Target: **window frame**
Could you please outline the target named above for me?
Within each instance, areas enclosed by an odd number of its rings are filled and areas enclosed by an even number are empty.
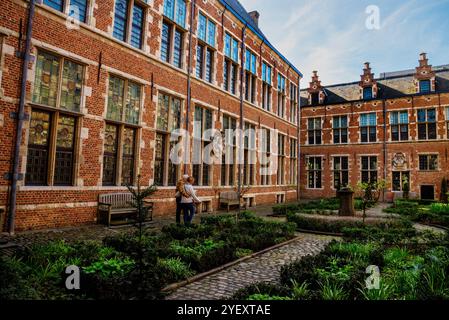
[[[409,117],[408,110],[399,110],[397,111],[391,111],[389,112],[390,120],[390,137],[391,141],[397,142],[404,141],[409,141],[410,137],[409,136]],[[403,123],[401,119],[401,114],[403,114],[406,113],[407,115],[407,122]],[[393,119],[393,114],[397,114],[397,123],[394,123]],[[397,135],[397,139],[395,138],[394,133],[394,128],[396,128]],[[404,132],[407,132],[406,133],[406,138],[402,137]],[[403,127],[407,129],[403,132]]]
[[[422,80],[419,80],[418,86],[420,95],[421,94],[427,94],[432,93],[432,84],[430,79],[426,79]],[[426,86],[423,86],[424,83],[426,83]],[[424,89],[426,90],[423,90]]]
[[[348,144],[349,142],[349,120],[347,115],[336,115],[338,116],[333,116],[332,121],[333,142],[333,144],[343,145],[344,144]],[[342,126],[342,119],[346,119],[346,126]],[[346,141],[343,141],[343,136],[346,136]],[[336,126],[336,121],[338,118],[338,126]],[[338,143],[337,140],[337,136],[338,138]],[[343,135],[343,133],[347,134]]]
[[[332,162],[333,184],[333,189],[338,190],[349,185],[350,181],[349,160],[349,156],[345,155],[337,155],[332,157]],[[338,179],[339,185],[336,185],[336,181],[337,181],[336,177],[338,174]],[[343,161],[345,158],[346,163],[346,167],[345,169],[343,165],[345,162]],[[340,164],[340,168],[336,168],[337,162]],[[346,184],[344,184],[344,180],[348,180]]]
[[[229,115],[223,114],[221,119],[222,127],[221,133],[225,152],[222,154],[222,158],[220,174],[220,186],[225,187],[234,186],[236,181],[237,147],[237,138],[234,134],[237,127],[237,119]],[[227,139],[232,137],[226,136],[226,130],[233,130],[232,142]],[[228,160],[232,160],[232,163],[228,163],[227,159]],[[229,124],[225,127],[225,121]],[[229,156],[230,151],[233,155]]]
[[[406,177],[408,178],[409,190],[411,190],[410,185],[411,185],[410,178],[410,171],[392,171],[392,191],[395,192],[403,192],[404,184],[404,177]],[[400,185],[399,186],[399,191],[396,187],[395,180],[396,182],[395,175],[399,174],[399,181]]]
[[[161,53],[159,57],[162,62],[167,63],[176,68],[183,70],[185,69],[184,53],[186,44],[186,30],[179,25],[175,22],[164,16],[162,20],[161,31],[161,43],[160,45]],[[168,27],[167,55],[166,59],[163,58],[162,53],[163,37],[162,33],[164,32],[164,24]],[[178,32],[180,35],[180,49],[176,51],[176,36]],[[179,63],[177,66],[175,59],[175,53],[179,53]]]
[[[135,185],[138,172],[137,162],[139,158],[139,140],[141,125],[141,121],[144,102],[143,99],[144,85],[142,84],[112,73],[108,77],[108,103],[106,107],[106,112],[104,132],[106,132],[106,126],[109,125],[117,127],[116,153],[115,178],[113,184],[104,184],[104,166],[102,172],[102,181],[104,187],[124,186],[126,185],[123,181],[123,174],[124,144],[125,130],[134,130],[133,153],[132,173],[131,180],[131,185]],[[123,90],[122,105],[123,109],[122,114],[122,118],[118,120],[108,118],[109,109],[109,84],[112,77],[124,81]],[[130,84],[135,85],[139,88],[139,109],[137,123],[127,122],[125,119],[125,110],[128,98]],[[105,145],[105,142],[103,142],[103,149]],[[103,153],[103,159],[106,157]]]
[[[307,156],[306,160],[307,184],[307,189],[314,190],[323,190],[323,156]]]
[[[264,61],[262,61],[262,107],[264,110],[271,111],[272,107],[272,98],[273,68],[271,65]]]
[[[260,165],[261,170],[262,169],[266,169],[270,167],[271,145],[271,131],[267,128],[262,127],[260,130],[261,130],[261,139],[260,144],[261,156],[266,158],[267,163],[263,164],[261,161]],[[260,176],[260,185],[265,186],[271,186],[272,184],[272,175],[267,174],[269,175],[264,174],[263,175],[261,171]]]
[[[376,143],[377,141],[377,112],[372,112],[368,113],[364,113],[360,114],[359,124],[360,132],[360,142],[363,143]],[[367,125],[362,125],[362,120],[363,116],[367,116],[368,117],[367,121]],[[370,119],[372,115],[375,115],[375,123],[373,126],[370,122],[371,119]],[[373,135],[375,136],[374,141],[373,140]],[[366,133],[364,133],[364,128],[366,131]],[[364,139],[365,134],[366,135],[366,139]]]
[[[290,83],[290,122],[294,124],[297,124],[298,118],[297,120],[298,106],[298,87],[295,83],[291,82]]]
[[[298,167],[298,143],[296,138],[290,138],[290,165],[289,180],[290,184],[295,185],[299,184],[298,183],[298,177],[297,173]]]
[[[418,140],[421,141],[433,141],[438,139],[438,126],[437,128],[438,121],[437,117],[438,117],[436,108],[421,108],[416,111],[417,113],[417,130]],[[431,111],[433,110],[435,118],[435,121],[429,121],[429,111]],[[420,112],[425,112],[425,121],[420,121],[419,116]],[[429,138],[430,134],[430,126],[434,126],[433,132],[435,133],[435,137]],[[423,128],[425,128],[425,132],[426,138],[422,138],[423,131]]]
[[[368,87],[363,87],[362,92],[362,96],[363,100],[372,100],[374,99],[373,88],[374,87],[370,86]],[[369,95],[368,93],[369,91]]]
[[[243,79],[245,87],[244,100],[252,104],[256,104],[257,90],[257,61],[258,59],[256,54],[247,47],[245,47],[245,62],[244,66],[245,70],[244,74],[245,78]]]
[[[307,118],[307,141],[308,145],[321,145],[323,144],[323,140],[322,135],[323,125],[322,118],[320,117],[315,117],[311,118]],[[319,120],[320,127],[316,128],[315,126],[318,120]],[[313,128],[310,127],[311,120],[313,123]],[[319,137],[319,142],[318,140]]]
[[[256,126],[248,122],[244,122],[243,153],[243,168],[242,181],[243,185],[252,186],[255,184],[255,176],[256,166],[255,162],[256,158]],[[250,136],[246,135],[247,132],[255,134]]]
[[[85,17],[84,21],[79,20],[74,17],[70,11],[70,8],[72,0],[61,0],[62,4],[62,10],[57,9],[48,4],[45,3],[45,0],[42,0],[42,5],[49,9],[54,10],[74,19],[80,23],[89,24],[90,24],[91,18],[91,14],[90,10],[91,10],[92,1],[90,0],[86,0],[86,7],[85,14],[84,12]]]
[[[277,139],[278,151],[278,165],[277,170],[276,181],[277,185],[281,186],[285,185],[286,181],[285,180],[285,166],[286,158],[285,147],[286,135],[282,134],[283,133],[278,133]]]
[[[149,4],[142,0],[124,0],[127,1],[127,6],[124,30],[125,39],[121,39],[114,36],[116,21],[116,1],[114,1],[113,21],[112,26],[112,37],[118,41],[123,42],[131,46],[136,49],[140,50],[144,50],[146,46],[145,40],[147,37],[146,23],[148,12]],[[133,19],[134,7],[138,6],[142,9],[142,19],[140,27],[141,28],[140,45],[139,48],[132,44],[132,37],[133,27],[134,17]]]
[[[213,164],[205,164],[204,160],[204,149],[212,143],[211,139],[205,139],[204,136],[205,131],[214,129],[214,112],[212,109],[205,107],[201,105],[195,105],[194,112],[194,126],[193,143],[194,145],[193,150],[196,155],[196,151],[200,151],[201,159],[201,164],[192,163],[192,175],[195,179],[195,185],[200,186],[211,187],[213,180]],[[196,129],[195,124],[197,123],[196,114],[196,109],[201,109],[202,117],[201,122],[201,126],[200,134],[201,134],[199,150],[195,148],[195,146],[199,137],[195,137],[195,133]],[[211,127],[207,129],[207,112],[210,112],[211,122]],[[205,167],[208,172],[207,181],[204,180],[204,173]],[[197,177],[195,177],[195,167],[198,166],[199,168]]]
[[[435,172],[439,171],[439,154],[431,153],[427,154],[419,154],[418,157],[418,170],[421,172]],[[423,162],[423,158],[425,158],[425,164],[426,165],[422,166]]]
[[[378,175],[377,164],[378,166],[378,156],[365,155],[361,155],[363,156],[360,156],[360,164],[361,176],[360,180],[362,183],[377,182],[379,178]],[[365,169],[363,164],[364,162],[364,157],[365,159],[366,157],[368,166]],[[365,181],[364,176],[365,172],[368,176],[368,181]],[[375,178],[373,182],[373,175],[375,172]],[[376,161],[372,162],[373,158]]]
[[[278,73],[278,83],[277,106],[277,115],[283,119],[285,119],[286,114],[286,110],[287,84],[287,78],[279,72]]]

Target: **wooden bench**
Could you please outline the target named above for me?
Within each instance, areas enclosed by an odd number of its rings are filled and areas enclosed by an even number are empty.
[[[133,222],[137,217],[137,209],[132,206],[133,197],[131,193],[116,193],[112,194],[103,194],[99,195],[98,205],[97,222],[106,224],[107,226],[125,224],[129,223],[130,218]],[[147,220],[152,222],[153,206],[154,204],[151,202],[145,201],[145,206],[148,210]],[[113,221],[112,216],[121,216],[125,218],[119,221]]]
[[[234,191],[231,191],[227,192],[221,192],[220,195],[220,209],[222,205],[223,204],[227,206],[227,211],[229,212],[231,206],[235,205],[239,206],[240,204],[240,200],[238,196],[238,193]]]

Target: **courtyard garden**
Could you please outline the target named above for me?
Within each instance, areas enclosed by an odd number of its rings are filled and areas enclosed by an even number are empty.
[[[203,217],[200,224],[188,227],[173,225],[165,226],[161,232],[144,231],[141,235],[138,231],[107,237],[101,242],[89,241],[68,242],[60,241],[35,245],[17,252],[12,256],[1,256],[0,261],[0,299],[150,299],[160,299],[164,296],[160,291],[166,286],[186,279],[196,274],[204,272],[279,243],[284,242],[294,237],[295,229],[294,224],[263,220],[248,212],[242,212],[238,217],[231,215]],[[71,291],[65,288],[65,268],[71,265],[79,266],[81,273],[80,290]]]

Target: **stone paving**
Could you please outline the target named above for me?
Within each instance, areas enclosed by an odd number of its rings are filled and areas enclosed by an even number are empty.
[[[266,282],[275,283],[279,281],[280,271],[281,267],[307,255],[317,255],[333,238],[332,237],[306,234],[301,234],[297,240],[286,245],[249,259],[212,275],[180,288],[165,298],[168,300],[219,300],[229,298],[238,290],[252,284],[260,282]]]

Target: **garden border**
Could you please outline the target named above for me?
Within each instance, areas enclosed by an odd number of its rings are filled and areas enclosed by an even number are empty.
[[[252,254],[213,269],[197,275],[177,283],[172,284],[167,286],[160,291],[163,293],[169,293],[187,285],[195,282],[222,271],[240,263],[263,254],[269,251],[274,250],[283,246],[287,245],[300,239],[304,236],[300,235],[282,243],[280,243]]]

